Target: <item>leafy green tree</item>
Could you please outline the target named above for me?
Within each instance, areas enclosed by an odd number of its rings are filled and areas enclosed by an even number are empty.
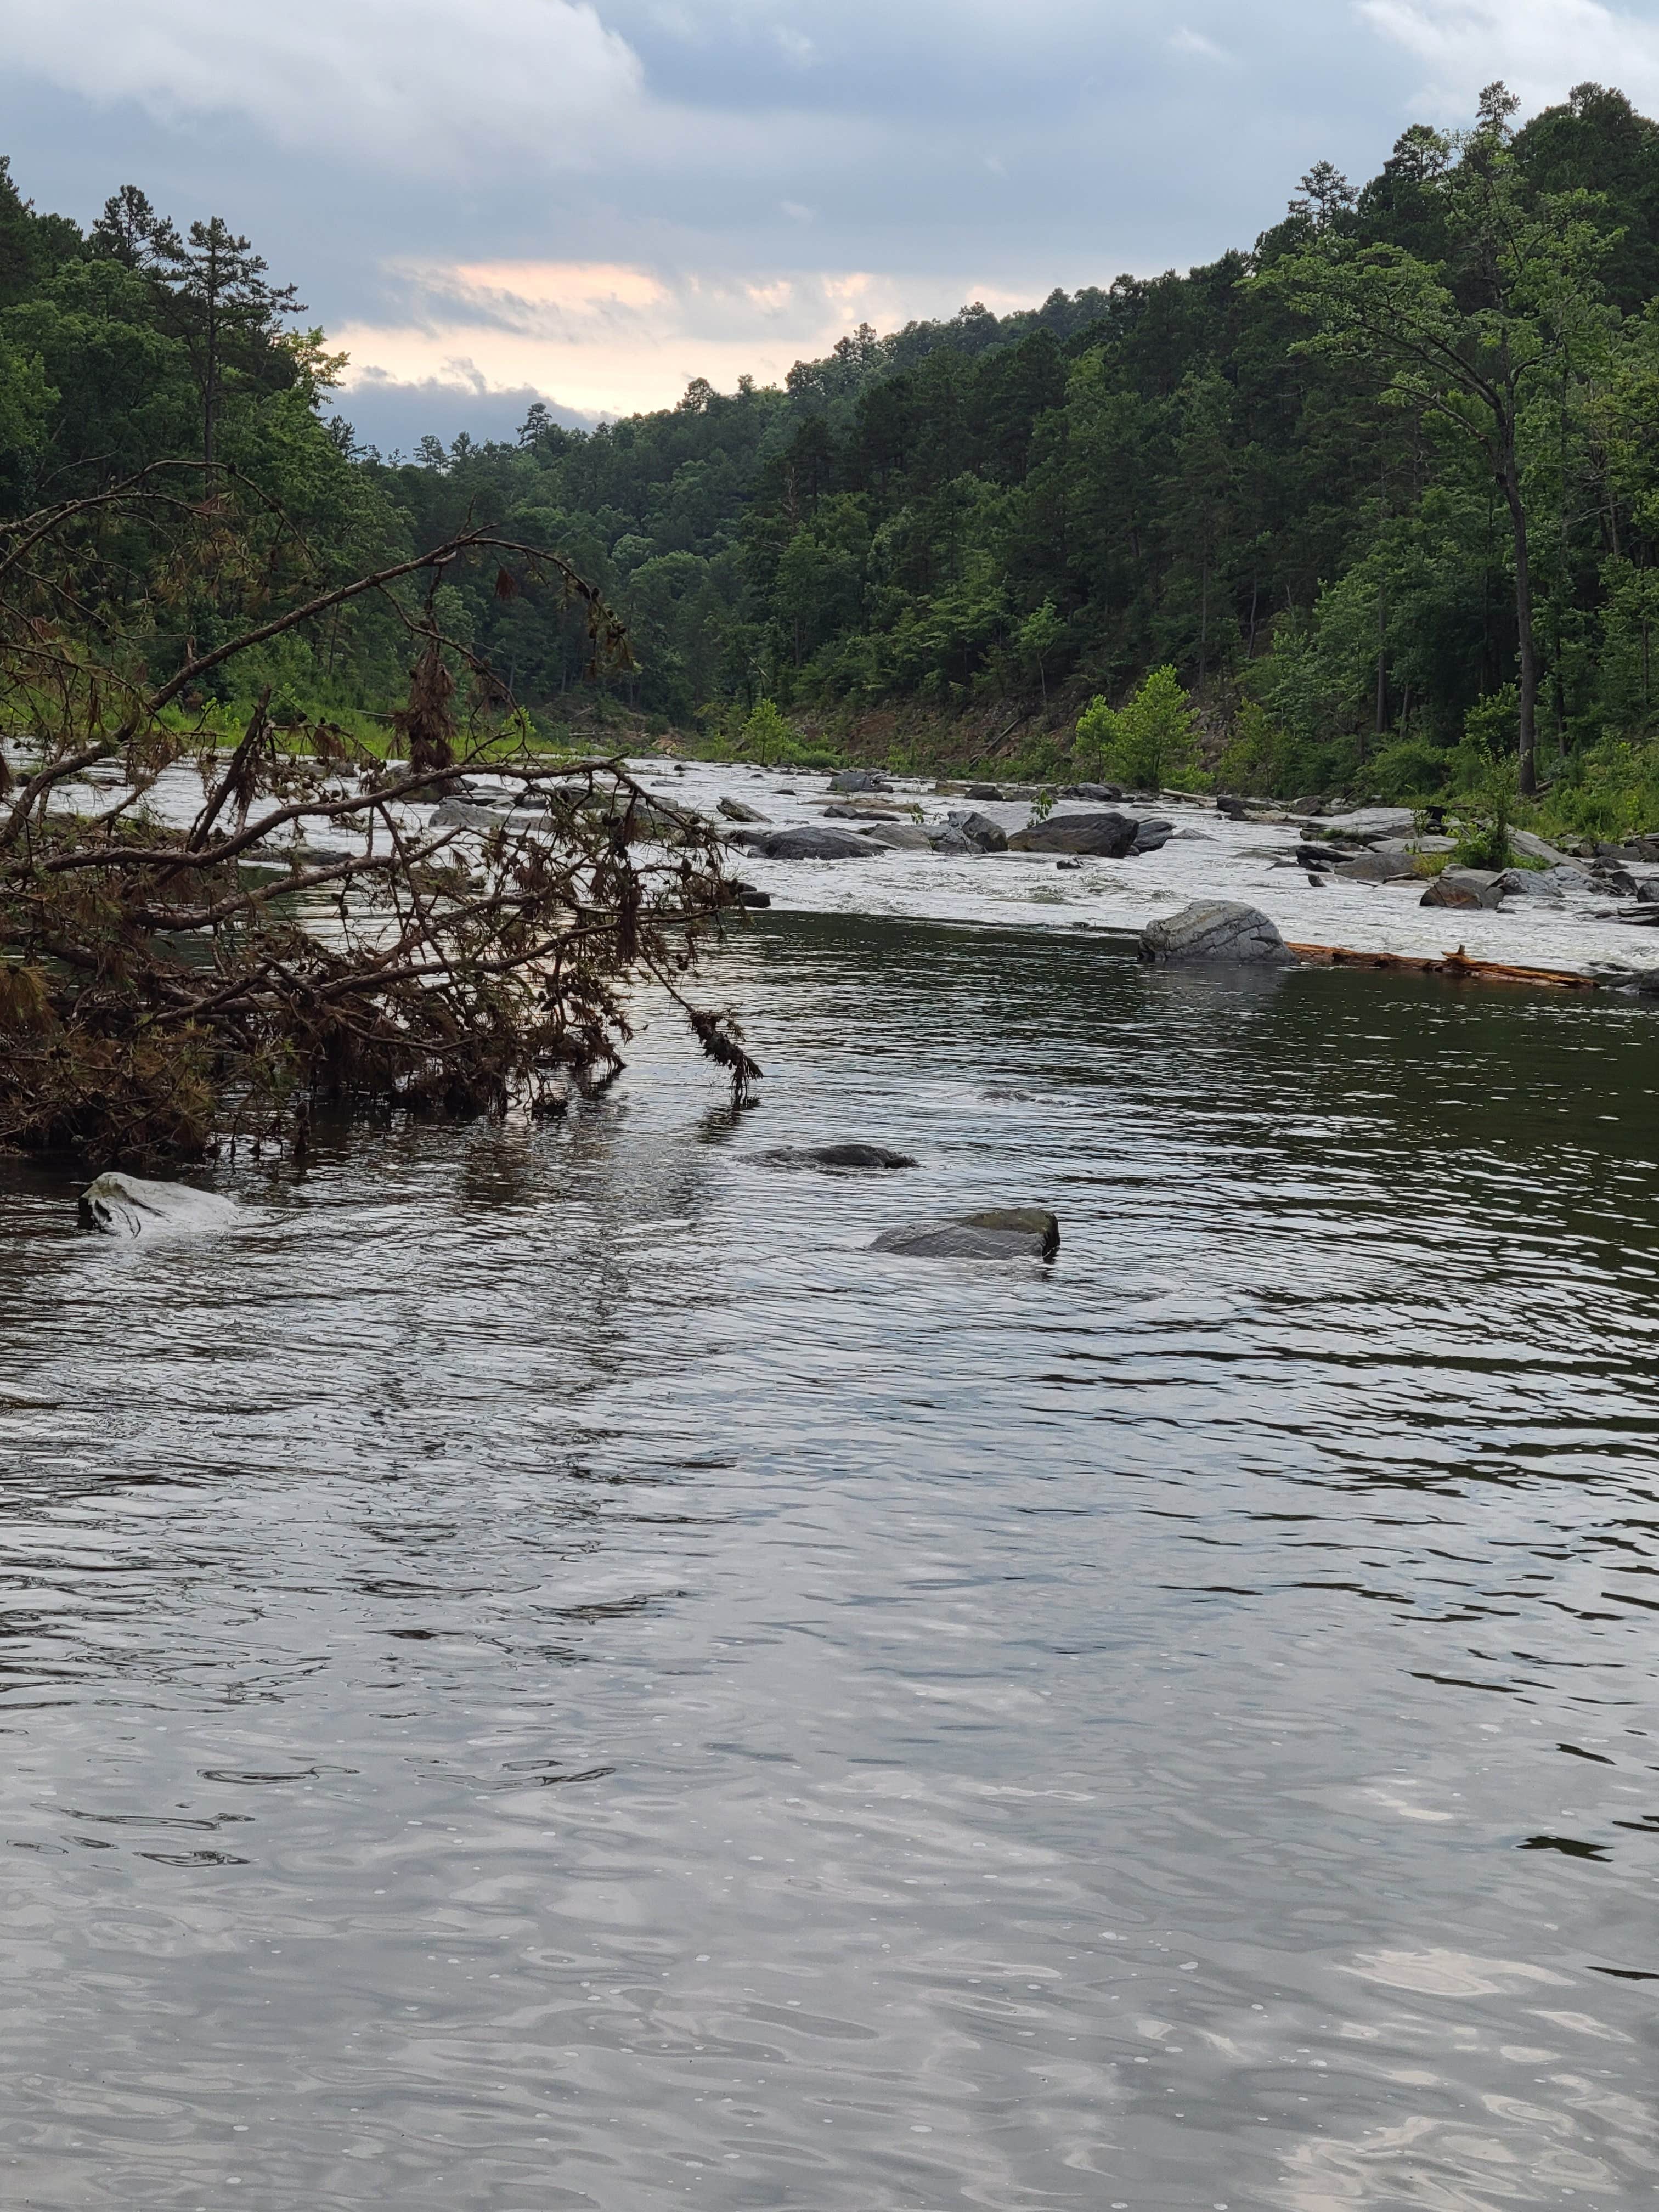
[[[1611,244],[1588,193],[1540,194],[1530,189],[1510,139],[1514,99],[1499,86],[1487,88],[1477,126],[1446,145],[1460,157],[1422,180],[1440,218],[1447,258],[1435,264],[1399,246],[1359,238],[1334,209],[1321,210],[1304,246],[1267,268],[1257,282],[1284,297],[1316,327],[1305,350],[1382,373],[1384,398],[1433,420],[1470,445],[1504,501],[1510,527],[1516,642],[1518,771],[1522,792],[1535,790],[1539,673],[1525,438],[1528,409],[1551,404],[1565,357],[1590,349],[1605,324],[1598,273]]]
[[[278,287],[268,283],[268,263],[218,216],[192,222],[184,240],[167,226],[152,239],[153,257],[172,298],[174,325],[188,349],[201,397],[201,457],[205,466],[212,467],[228,369],[270,373],[282,357],[276,343],[285,318],[304,312],[295,285]]]
[[[1161,790],[1179,779],[1191,780],[1198,774],[1197,730],[1192,702],[1172,666],[1165,665],[1152,672],[1122,709],[1113,709],[1104,697],[1096,697],[1079,719],[1077,732],[1078,757],[1102,775],[1138,789]]]

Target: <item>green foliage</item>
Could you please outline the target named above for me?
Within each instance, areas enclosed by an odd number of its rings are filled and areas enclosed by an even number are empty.
[[[1483,776],[1468,791],[1461,805],[1449,817],[1451,833],[1457,841],[1452,859],[1459,865],[1475,868],[1502,871],[1514,861],[1509,839],[1518,798],[1518,775],[1513,760],[1492,762]]]
[[[793,732],[775,702],[768,697],[758,701],[743,726],[739,748],[760,764],[777,764],[790,756],[794,745]]]
[[[1395,805],[1436,800],[1446,791],[1452,760],[1444,750],[1419,738],[1407,738],[1395,740],[1378,751],[1367,764],[1368,789],[1379,799]]]
[[[981,307],[884,337],[864,328],[774,388],[691,386],[680,405],[574,432],[533,406],[516,443],[422,440],[416,459],[360,453],[323,403],[340,370],[249,245],[212,222],[174,225],[128,186],[88,233],[31,208],[0,164],[0,506],[12,513],[148,463],[216,450],[286,514],[328,574],[441,541],[469,517],[562,550],[603,589],[629,626],[634,665],[593,669],[581,611],[553,590],[498,599],[483,574],[449,586],[445,619],[502,673],[537,728],[629,741],[644,723],[685,730],[704,714],[728,747],[763,701],[790,723],[897,718],[933,765],[949,757],[952,717],[986,732],[999,768],[1040,782],[1108,775],[1138,786],[1197,781],[1196,717],[1231,732],[1214,771],[1222,785],[1280,797],[1340,792],[1411,799],[1474,787],[1524,736],[1516,508],[1527,523],[1536,763],[1553,805],[1594,822],[1659,828],[1646,762],[1659,716],[1659,134],[1618,94],[1587,85],[1518,131],[1496,94],[1462,135],[1408,129],[1376,178],[1357,190],[1322,163],[1252,252],[997,317]],[[313,714],[362,712],[407,670],[407,641],[395,608],[362,605],[331,629],[240,665],[228,713],[268,680]],[[156,647],[158,662],[225,615],[200,589]],[[774,729],[758,741],[781,765],[837,757]],[[1091,699],[1130,702],[1085,709],[1075,749],[1044,732]]]
[[[1158,790],[1176,782],[1194,782],[1200,775],[1196,725],[1190,696],[1182,686],[1174,667],[1166,665],[1152,672],[1122,709],[1113,709],[1103,696],[1094,699],[1078,722],[1076,758],[1092,780],[1113,780],[1138,789]]]

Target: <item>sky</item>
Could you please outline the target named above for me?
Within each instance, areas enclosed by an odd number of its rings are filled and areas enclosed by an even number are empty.
[[[1001,312],[1065,289],[1208,260],[1275,222],[1311,163],[1328,157],[1358,179],[1374,173],[1408,122],[1465,122],[1484,83],[1503,76],[1532,111],[1591,78],[1659,114],[1659,0],[0,0],[0,145],[34,204],[90,222],[110,191],[134,181],[177,220],[216,213],[252,240],[350,361],[338,404],[364,441],[408,452],[423,434],[509,436],[538,397],[572,422],[672,404],[695,376],[729,391],[744,373],[770,382],[865,319],[883,331],[980,299]]]

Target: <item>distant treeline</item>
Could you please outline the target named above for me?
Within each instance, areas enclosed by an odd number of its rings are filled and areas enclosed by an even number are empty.
[[[1322,164],[1272,231],[1208,267],[1079,292],[1001,319],[979,306],[882,338],[866,326],[777,387],[691,386],[678,407],[575,433],[535,409],[515,444],[426,441],[412,459],[362,451],[324,409],[335,365],[246,244],[208,223],[181,237],[129,187],[88,234],[0,188],[0,494],[15,514],[158,457],[212,452],[242,471],[343,564],[446,537],[469,514],[561,550],[608,592],[629,623],[638,671],[605,685],[639,711],[679,722],[747,713],[761,699],[825,718],[906,701],[945,714],[1005,697],[1020,706],[1128,697],[1150,671],[1173,665],[1241,781],[1318,787],[1363,779],[1407,793],[1438,788],[1534,742],[1542,780],[1644,775],[1659,689],[1659,129],[1618,93],[1586,84],[1517,131],[1501,86],[1465,134],[1408,131],[1378,176],[1358,189]],[[487,651],[538,719],[556,725],[585,699],[586,634],[574,613],[529,596],[496,599],[484,580],[449,590],[445,622]],[[370,611],[283,651],[260,674],[311,709],[375,704],[400,680],[401,634]],[[211,589],[198,579],[177,641],[214,621]]]

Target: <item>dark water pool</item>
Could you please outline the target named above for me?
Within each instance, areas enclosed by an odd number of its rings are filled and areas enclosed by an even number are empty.
[[[5,1181],[0,1420],[0,1885],[8,1991],[0,2033],[0,2204],[151,2212],[642,2212],[672,2204],[852,2212],[957,2208],[1603,2208],[1659,2202],[1659,1472],[1656,1451],[1659,1019],[1650,1009],[1310,973],[1253,987],[1142,973],[1093,940],[794,921],[758,932],[720,967],[770,1077],[761,1109],[735,1121],[672,1023],[654,1018],[613,1098],[563,1127],[340,1131],[302,1177],[246,1164],[219,1178],[252,1212],[228,1237],[123,1245],[76,1236],[66,1186],[21,1169]],[[906,1264],[860,1249],[891,1222],[968,1202],[1052,1203],[1066,1227],[1056,1267]],[[847,1134],[901,1146],[922,1164],[884,1180],[778,1171],[767,1148]]]

